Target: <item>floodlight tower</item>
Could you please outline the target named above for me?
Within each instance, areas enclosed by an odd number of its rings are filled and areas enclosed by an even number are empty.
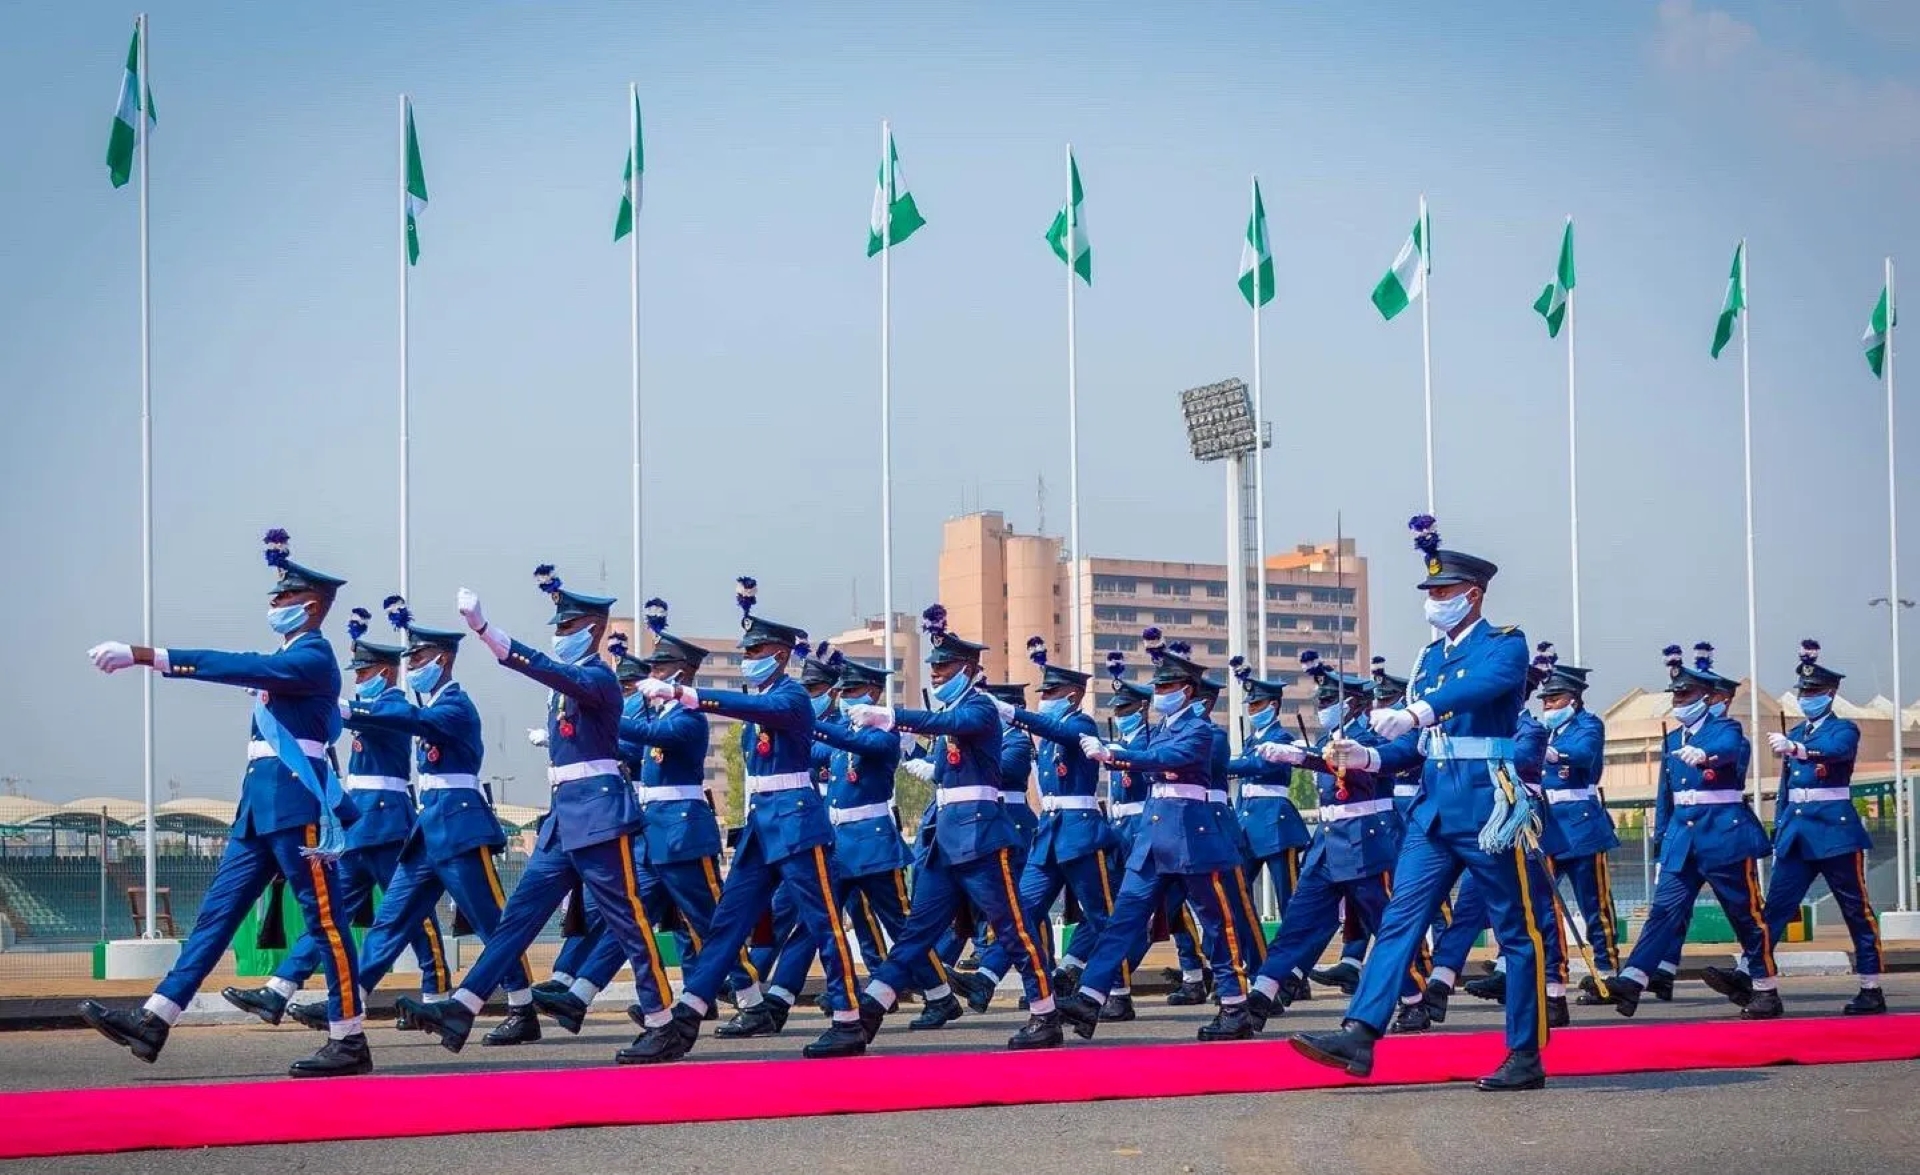
[[[1185,390],[1180,395],[1193,458],[1199,462],[1224,461],[1226,466],[1226,570],[1229,652],[1249,657],[1257,665],[1257,649],[1250,649],[1246,637],[1246,576],[1242,494],[1247,456],[1260,448],[1260,431],[1246,384],[1235,378]],[[1227,726],[1233,754],[1240,754],[1245,706],[1244,694],[1230,672],[1227,676],[1228,700]],[[1258,639],[1264,645],[1266,634],[1261,632]]]

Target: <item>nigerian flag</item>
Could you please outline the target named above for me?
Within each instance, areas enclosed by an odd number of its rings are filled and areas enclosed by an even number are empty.
[[[1422,196],[1418,218],[1410,234],[1397,255],[1390,270],[1374,288],[1370,298],[1385,320],[1391,320],[1422,295],[1427,273],[1430,269],[1430,222],[1425,201]]]
[[[1253,203],[1241,256],[1238,288],[1250,306],[1256,310],[1272,300],[1275,293],[1275,280],[1263,204],[1256,178],[1253,184]]]
[[[414,121],[410,98],[406,103],[405,136],[406,174],[405,179],[405,229],[408,265],[416,265],[420,251],[417,229],[417,217],[428,205],[428,195]]]
[[[634,97],[633,122],[633,141],[629,146],[623,178],[623,190],[614,228],[614,241],[618,242],[634,230],[636,214],[643,200],[644,152],[640,104],[636,93]]]
[[[925,223],[902,174],[897,149],[889,126],[884,132],[885,154],[879,166],[871,210],[866,256],[872,257],[888,247],[903,242]]]
[[[1546,285],[1532,308],[1545,319],[1550,338],[1557,338],[1564,321],[1570,294],[1576,285],[1574,254],[1574,234],[1572,217],[1569,217],[1566,224],[1554,281]]]
[[[1083,207],[1083,189],[1075,160],[1069,147],[1070,183],[1070,198],[1057,212],[1044,237],[1056,256],[1070,267],[1086,284],[1091,285],[1091,249],[1086,230]]]
[[[1746,289],[1744,256],[1745,244],[1744,238],[1737,246],[1732,263],[1727,291],[1722,311],[1717,322],[1711,353],[1716,360],[1731,338],[1735,322],[1746,307]]]
[[[137,21],[129,48],[107,153],[107,163],[113,188],[125,186],[131,176],[138,139],[137,122],[138,110],[145,109],[149,134],[157,121],[150,89],[140,75],[141,53],[141,24]]]
[[[1875,377],[1882,379],[1891,327],[1897,325],[1897,309],[1893,303],[1891,290],[1884,286],[1862,339],[1862,343],[1867,361]]]

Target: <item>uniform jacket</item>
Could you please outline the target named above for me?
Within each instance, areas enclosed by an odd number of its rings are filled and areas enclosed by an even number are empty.
[[[1613,823],[1597,791],[1604,768],[1605,726],[1599,716],[1582,707],[1548,736],[1548,745],[1558,759],[1544,764],[1542,781],[1552,822],[1543,832],[1542,849],[1553,858],[1577,858],[1606,852],[1620,844]],[[1588,798],[1554,800],[1554,792],[1594,792]]]
[[[769,864],[818,847],[832,848],[835,839],[824,796],[813,786],[757,793],[751,791],[754,777],[800,775],[812,782],[813,729],[815,721],[809,694],[794,678],[781,674],[756,693],[699,689],[699,710],[753,723],[752,741],[744,745],[748,793],[746,821],[735,852],[743,852],[754,842]]]
[[[1200,874],[1238,867],[1243,859],[1236,828],[1223,824],[1219,814],[1225,806],[1198,799],[1150,796],[1127,859],[1130,871],[1152,866],[1159,873]],[[1183,710],[1172,718],[1144,730],[1137,743],[1115,752],[1112,766],[1143,776],[1150,785],[1174,784],[1206,790],[1214,789],[1215,725]]]
[[[1787,737],[1806,746],[1807,759],[1784,759],[1775,811],[1775,850],[1779,855],[1794,853],[1805,859],[1818,860],[1872,848],[1873,842],[1850,799],[1791,802],[1788,794],[1795,789],[1850,788],[1859,741],[1858,727],[1850,720],[1830,715],[1813,725],[1803,721],[1794,727]]]
[[[1744,801],[1709,805],[1677,804],[1676,793],[1704,791],[1741,795],[1751,747],[1740,724],[1730,717],[1709,717],[1695,727],[1668,731],[1657,794],[1655,835],[1662,870],[1680,870],[1691,860],[1702,868],[1721,868],[1770,855],[1771,843],[1763,826]],[[1675,754],[1681,746],[1695,746],[1709,756],[1699,768],[1686,765]]]
[[[619,729],[623,758],[628,758],[629,749],[637,751],[641,769],[637,778],[641,787],[692,787],[702,789],[701,798],[643,801],[640,805],[646,863],[653,865],[680,864],[720,855],[721,837],[715,813],[704,793],[704,766],[711,731],[706,716],[670,701],[656,714],[643,708],[623,716]]]
[[[1246,784],[1256,784],[1284,790],[1291,788],[1294,767],[1283,763],[1268,763],[1253,753],[1256,747],[1266,744],[1290,745],[1297,741],[1276,719],[1266,729],[1243,744],[1243,756],[1229,761],[1228,774],[1241,780],[1241,791],[1236,801],[1236,813],[1251,856],[1257,859],[1271,858],[1288,851],[1307,847],[1312,835],[1289,796],[1247,796]]]
[[[1105,816],[1097,807],[1045,811],[1048,797],[1097,797],[1100,769],[1098,763],[1084,756],[1079,741],[1081,735],[1098,737],[1093,719],[1083,711],[1073,710],[1060,719],[1050,718],[1037,712],[1017,709],[1011,725],[1038,736],[1038,789],[1042,798],[1042,810],[1032,849],[1035,858],[1048,863],[1064,863],[1113,849],[1119,842]]]
[[[537,835],[538,849],[572,851],[603,843],[640,831],[640,807],[630,784],[619,770],[619,729],[625,699],[612,670],[594,653],[567,664],[515,640],[501,664],[550,688],[547,725],[549,766],[563,769],[581,764],[604,764],[606,769],[576,780],[550,785],[550,810]]]
[[[829,806],[839,810],[887,806],[889,810],[859,819],[835,824],[834,866],[838,877],[851,878],[888,873],[909,863],[910,857],[891,805],[894,798],[895,776],[900,760],[900,739],[895,733],[869,728],[856,730],[838,719],[815,722],[814,738],[830,755]]]
[[[954,703],[942,711],[903,709],[896,711],[896,728],[907,732],[937,736],[934,750],[935,788],[986,787],[1001,790],[1002,725],[992,698],[972,687]],[[947,863],[960,865],[1025,843],[1008,810],[1010,805],[1000,800],[964,800],[939,806],[929,829],[923,822],[922,836],[934,854]]]
[[[1420,792],[1406,814],[1408,824],[1438,834],[1477,836],[1492,811],[1496,784],[1487,759],[1445,758],[1430,748],[1434,735],[1514,740],[1523,703],[1530,652],[1526,637],[1515,627],[1496,628],[1481,620],[1449,648],[1444,638],[1430,643],[1418,657],[1408,692],[1409,704],[1424,702],[1432,709],[1436,722],[1422,736],[1421,745],[1427,756],[1422,771]]]
[[[349,849],[362,849],[405,842],[415,823],[416,809],[410,790],[391,790],[375,787],[348,790],[359,812],[359,819],[346,831]],[[350,713],[343,723],[352,737],[345,785],[355,777],[372,777],[388,780],[409,781],[412,769],[413,742],[406,732],[365,725]],[[390,696],[404,704],[404,690],[390,686],[372,700],[376,703]],[[366,704],[356,695],[350,706]]]
[[[408,701],[403,691],[390,691],[370,703],[352,702],[349,723],[359,729],[387,731],[415,738],[415,766],[419,775],[479,776],[484,748],[479,711],[457,682],[447,682],[421,706]],[[501,849],[507,840],[483,790],[466,788],[422,788],[419,813],[403,852],[426,852],[430,861],[441,862],[480,848]]]

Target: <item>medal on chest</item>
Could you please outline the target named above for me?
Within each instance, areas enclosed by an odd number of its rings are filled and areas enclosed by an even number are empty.
[[[430,764],[437,764],[441,757],[441,752],[437,745],[429,744],[423,744],[424,758]]]
[[[849,784],[857,783],[859,779],[859,774],[858,769],[850,766],[847,771],[847,780]]]
[[[357,735],[352,742],[352,752],[357,754],[362,752],[364,748],[360,738]]]
[[[956,745],[949,743],[947,746],[945,755],[947,764],[951,767],[958,767],[961,762],[961,753]]]
[[[763,756],[771,755],[771,741],[770,736],[765,730],[756,731],[755,751],[756,755]]]

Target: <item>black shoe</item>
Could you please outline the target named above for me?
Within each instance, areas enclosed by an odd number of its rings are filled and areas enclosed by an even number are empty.
[[[1110,994],[1099,1012],[1099,1022],[1106,1023],[1132,1022],[1137,1017],[1131,994]]]
[[[1649,978],[1646,990],[1662,1002],[1671,1002],[1674,997],[1674,973],[1657,969]]]
[[[954,969],[965,971],[975,971],[979,969],[982,961],[978,953],[969,952],[963,959],[959,960]]]
[[[1649,990],[1631,979],[1616,975],[1607,981],[1613,1007],[1621,1016],[1630,1018],[1635,1015],[1643,992]]]
[[[1166,998],[1166,1003],[1170,1006],[1197,1006],[1208,1002],[1208,994],[1204,983],[1199,981],[1182,981]]]
[[[91,999],[80,1002],[79,1011],[84,1021],[110,1040],[129,1049],[135,1057],[149,1064],[153,1063],[166,1043],[171,1028],[165,1021],[147,1011],[123,1011],[111,1010]]]
[[[1255,1032],[1263,1032],[1268,1019],[1284,1014],[1284,1008],[1277,1005],[1261,991],[1254,989],[1249,992],[1244,1007],[1247,1016]]]
[[[1417,1003],[1402,1003],[1389,1029],[1393,1033],[1399,1034],[1418,1033],[1428,1031],[1433,1023],[1430,1010],[1423,1000]]]
[[[862,994],[858,997],[857,1006],[860,1016],[860,1025],[865,1040],[869,1043],[874,1039],[889,1011],[869,995]]]
[[[303,1027],[316,1031],[327,1032],[330,1026],[326,1002],[323,1000],[298,1003],[289,1002],[284,1010],[284,1015]]]
[[[1201,1041],[1233,1041],[1250,1039],[1256,1032],[1253,1019],[1247,1011],[1246,1002],[1223,1004],[1213,1020],[1197,1029],[1197,1039]]]
[[[951,993],[945,997],[927,1000],[921,1013],[908,1023],[909,1030],[929,1030],[938,1029],[962,1017],[962,1007],[959,1000]]]
[[[550,979],[533,985],[531,989],[536,995],[543,994],[552,995],[569,992],[572,984],[555,979]]]
[[[1703,970],[1702,979],[1710,989],[1724,996],[1737,1007],[1746,1008],[1756,996],[1751,977],[1738,969],[1709,966]]]
[[[1550,1029],[1564,1028],[1570,1025],[1570,1012],[1567,998],[1563,996],[1554,997],[1550,996],[1546,998],[1547,1026]]]
[[[857,1020],[849,1021],[835,1020],[821,1036],[803,1048],[802,1055],[807,1058],[818,1059],[859,1056],[866,1051],[868,1041],[861,1023]]]
[[[823,1015],[831,1016],[831,1010],[826,992],[822,991],[810,1002],[814,1009]]]
[[[1016,1004],[1017,1010],[1024,1012],[1029,1010],[1030,1006],[1029,997],[1023,993],[1018,999]]]
[[[442,1046],[451,1052],[457,1053],[461,1051],[474,1025],[474,1014],[458,1001],[454,999],[426,1002],[402,995],[397,1002],[398,1009],[411,1016],[417,1029],[439,1039]]]
[[[965,1001],[967,1008],[976,1014],[983,1014],[988,1011],[996,986],[977,971],[949,973],[949,982],[954,991]]]
[[[1574,1001],[1582,1006],[1607,1006],[1617,1002],[1612,990],[1612,981],[1608,980],[1608,991],[1604,994],[1600,991],[1599,984],[1593,974],[1582,978],[1579,987],[1580,994]]]
[[[1883,991],[1879,987],[1869,988],[1862,987],[1852,1000],[1843,1007],[1843,1015],[1870,1015],[1885,1014],[1888,1010]]]
[[[1052,975],[1052,986],[1056,992],[1075,991],[1081,986],[1083,971],[1081,966],[1068,964],[1057,968]]]
[[[588,1011],[588,1004],[570,990],[550,991],[536,985],[532,990],[532,1001],[535,1008],[555,1021],[557,1025],[569,1034],[576,1035],[580,1032]]]
[[[1781,1018],[1784,1013],[1783,1003],[1777,990],[1754,991],[1751,1000],[1741,1011],[1741,1018],[1749,1020],[1769,1020]]]
[[[1352,996],[1359,978],[1359,968],[1346,959],[1341,959],[1335,966],[1322,969],[1318,968],[1311,970],[1310,975],[1313,982],[1338,988],[1344,995]]]
[[[507,1046],[538,1042],[542,1036],[538,1017],[534,1004],[508,1007],[508,1016],[483,1037],[482,1046]]]
[[[1007,1041],[1008,1050],[1020,1051],[1059,1047],[1064,1041],[1061,1013],[1055,1012],[1030,1015],[1025,1025]]]
[[[1097,1028],[1101,1006],[1084,993],[1077,990],[1057,997],[1057,1016],[1072,1028],[1076,1035],[1083,1039],[1092,1039]]]
[[[312,1055],[293,1063],[289,1069],[289,1075],[294,1078],[347,1076],[371,1073],[373,1069],[368,1043],[364,1033],[355,1033],[343,1039],[331,1039]]]
[[[396,1008],[394,1026],[397,1031],[416,1031],[420,1029],[418,1024],[405,1008]],[[423,992],[423,1000],[428,999]]]
[[[777,1035],[783,1030],[792,1006],[768,994],[759,1004],[744,1008],[714,1032],[717,1039],[743,1039]]]
[[[1516,1049],[1511,1051],[1498,1069],[1494,1073],[1475,1081],[1475,1089],[1487,1092],[1511,1092],[1540,1090],[1546,1086],[1546,1076],[1537,1049]]]
[[[1479,999],[1490,1000],[1504,1005],[1508,980],[1504,972],[1495,972],[1471,980],[1463,987],[1467,994]]]
[[[1166,983],[1173,985],[1178,985],[1184,982],[1181,969],[1175,967],[1163,967],[1158,971],[1159,978]]]
[[[616,1062],[620,1064],[649,1064],[670,1062],[688,1055],[699,1036],[702,1016],[686,1004],[675,1002],[669,1022],[658,1027],[648,1028],[628,1046],[616,1052]]]
[[[1288,997],[1287,1001],[1289,1006],[1294,1002],[1309,1001],[1313,1000],[1312,987],[1314,982],[1305,976],[1294,976],[1290,984],[1282,984],[1283,989]]]
[[[724,982],[717,994],[718,1000],[737,1010],[738,1006],[738,996],[731,982]]]
[[[1370,1075],[1373,1064],[1374,1043],[1378,1036],[1370,1027],[1348,1020],[1338,1032],[1297,1034],[1289,1040],[1295,1050],[1316,1063],[1343,1070],[1352,1076],[1363,1077]]]
[[[1424,990],[1424,1000],[1431,1022],[1435,1024],[1444,1023],[1447,1017],[1448,1003],[1453,990],[1449,985],[1436,981],[1429,981]]]
[[[234,987],[225,987],[220,994],[232,1006],[256,1017],[268,1025],[280,1025],[287,1006],[287,999],[269,987],[245,990]]]

